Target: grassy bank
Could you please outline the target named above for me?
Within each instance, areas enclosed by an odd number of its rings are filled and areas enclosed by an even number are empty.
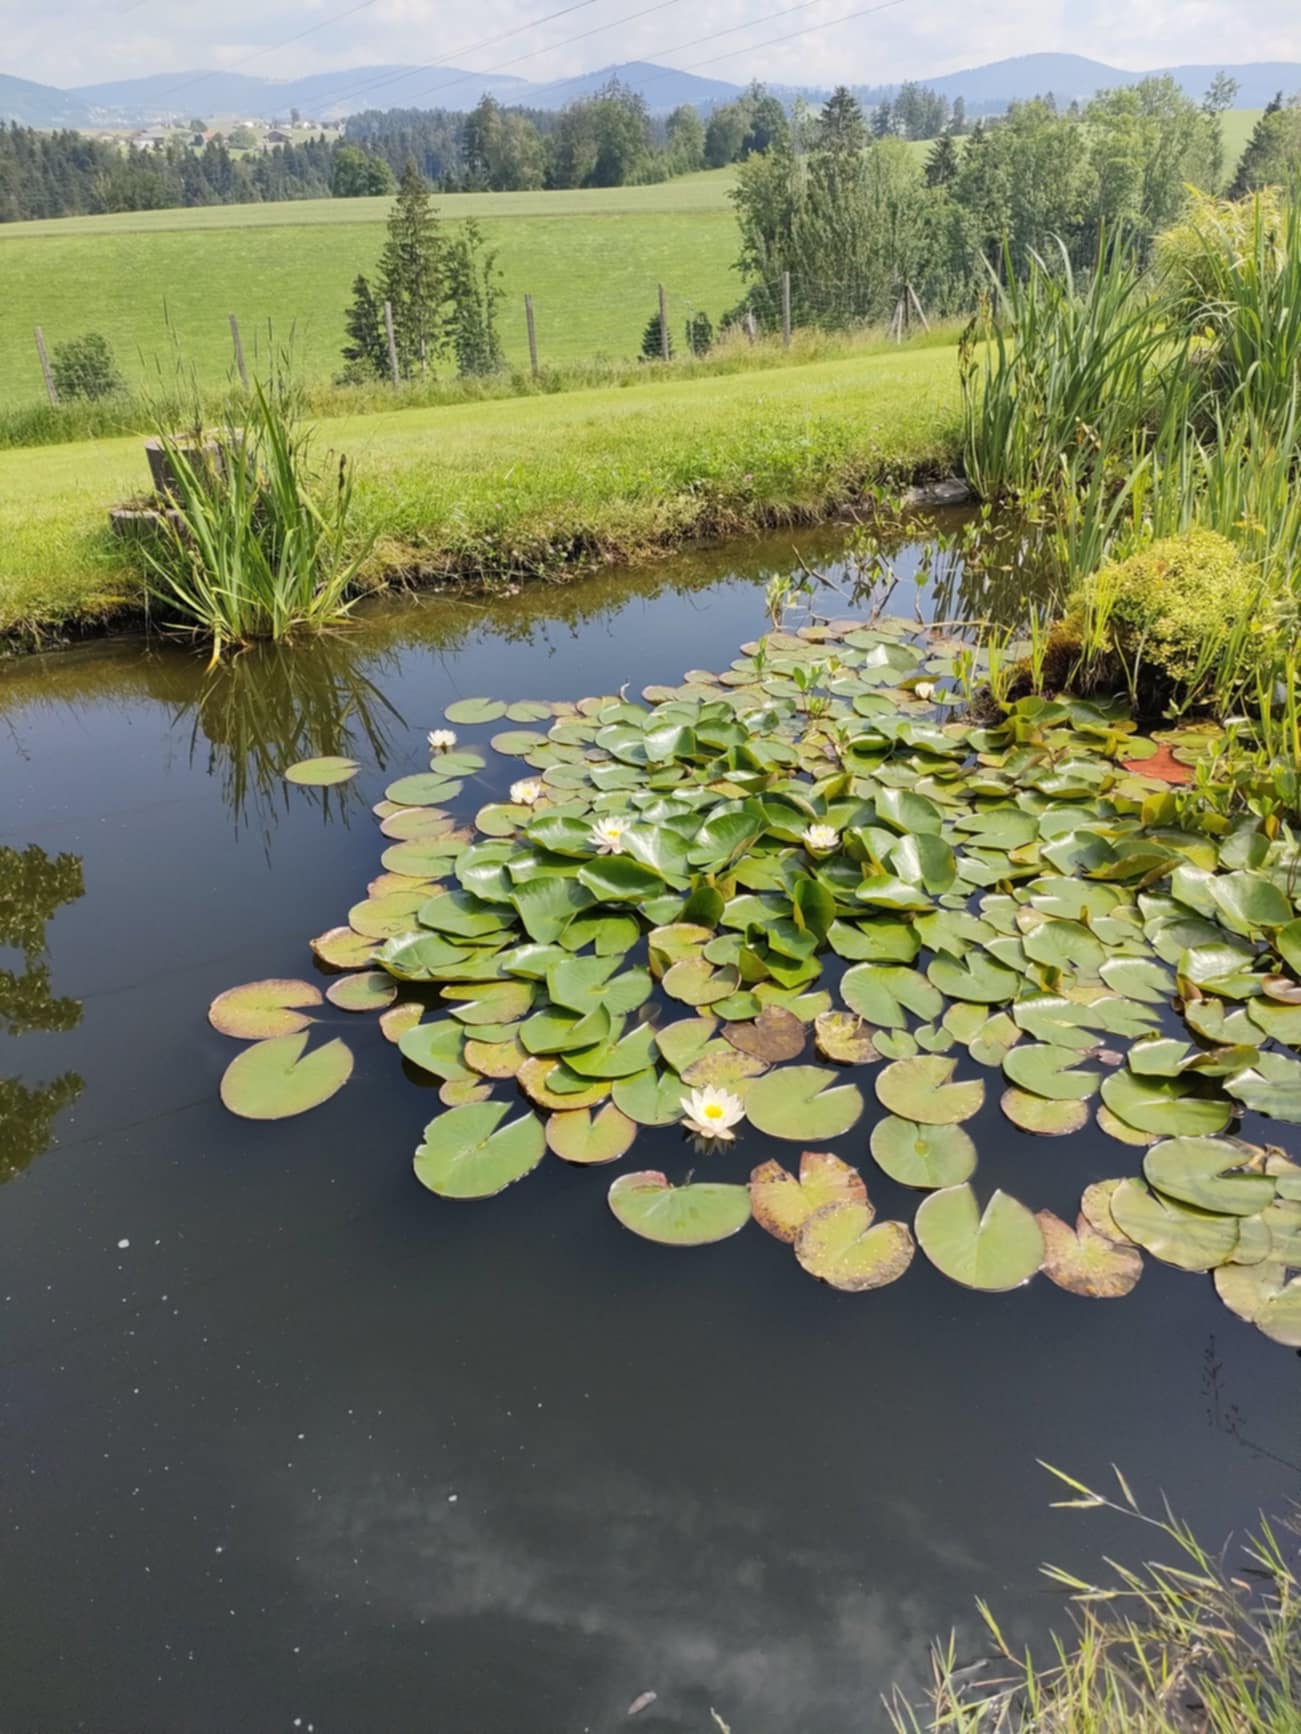
[[[369,577],[546,571],[576,557],[629,558],[696,537],[812,518],[860,496],[866,486],[948,467],[958,449],[960,415],[955,351],[933,346],[757,372],[574,392],[554,396],[328,419],[319,425],[318,453],[348,452],[357,466],[359,531],[379,533]],[[131,438],[0,453],[0,633],[25,639],[139,608],[141,595],[128,556],[107,530],[107,508],[147,485],[141,440]]]
[[[5,282],[6,318],[0,331],[0,404],[14,409],[40,402],[44,393],[31,330],[39,324],[51,345],[94,328],[109,337],[130,385],[171,381],[179,361],[209,388],[226,382],[233,364],[227,314],[238,314],[250,358],[291,337],[304,379],[325,383],[339,370],[344,317],[356,273],[375,269],[392,200],[383,198],[156,211],[0,226],[0,277]],[[548,364],[636,353],[661,280],[670,291],[674,337],[680,342],[690,306],[716,317],[740,298],[736,223],[727,195],[732,173],[719,171],[647,187],[439,197],[435,208],[451,223],[474,216],[499,254],[504,295],[500,321],[508,359],[515,365],[528,361],[522,294],[534,296],[540,356]]]

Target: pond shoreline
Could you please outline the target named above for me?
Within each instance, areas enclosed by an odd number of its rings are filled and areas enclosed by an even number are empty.
[[[705,550],[733,539],[794,528],[821,529],[852,526],[869,518],[877,530],[895,534],[907,532],[917,515],[968,502],[973,496],[951,456],[923,462],[893,480],[899,492],[886,503],[870,498],[871,478],[860,476],[816,504],[724,505],[721,501],[674,534],[624,540],[582,530],[560,548],[564,538],[552,537],[545,554],[515,556],[494,568],[482,543],[434,564],[394,548],[360,590],[360,602],[403,593],[423,598],[446,597],[458,600],[494,594],[524,583],[560,585],[593,571],[662,560],[690,550]],[[91,598],[83,611],[51,627],[32,622],[0,628],[0,665],[30,656],[69,649],[99,641],[187,642],[185,630],[153,624],[145,598]]]

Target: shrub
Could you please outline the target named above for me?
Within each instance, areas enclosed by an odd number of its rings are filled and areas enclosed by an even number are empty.
[[[647,361],[661,361],[664,355],[661,316],[658,309],[648,321],[644,329],[640,349],[640,359]],[[668,340],[668,355],[671,360],[676,352],[670,332]]]
[[[1073,597],[1067,625],[1078,629],[1094,683],[1105,676],[1107,663],[1118,663],[1133,694],[1151,697],[1177,693],[1186,705],[1215,685],[1221,690],[1230,671],[1244,682],[1251,677],[1260,658],[1261,636],[1253,633],[1262,602],[1260,579],[1229,541],[1214,531],[1199,529],[1160,540],[1123,561],[1107,564],[1087,579]]]
[[[97,332],[91,332],[54,346],[51,358],[51,369],[59,398],[66,400],[101,400],[126,392],[125,383],[117,367],[113,349],[107,338]]]

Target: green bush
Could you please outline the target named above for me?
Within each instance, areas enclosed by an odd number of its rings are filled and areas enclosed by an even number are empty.
[[[1261,617],[1260,578],[1228,540],[1214,531],[1198,529],[1157,541],[1127,559],[1105,565],[1085,581],[1072,599],[1069,622],[1079,626],[1082,643],[1097,661],[1119,660],[1131,689],[1175,689],[1187,701],[1223,681],[1226,665],[1232,664],[1246,682],[1258,663],[1270,627]]]
[[[111,344],[101,333],[91,332],[54,346],[51,360],[51,370],[59,397],[62,401],[77,400],[98,401],[122,394],[127,389],[118,369]]]

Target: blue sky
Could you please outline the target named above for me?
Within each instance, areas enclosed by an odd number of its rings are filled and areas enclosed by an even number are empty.
[[[789,82],[881,82],[932,75],[1019,53],[1066,50],[1135,69],[1179,62],[1221,63],[1273,59],[1301,61],[1301,6],[1294,0],[991,0],[906,0],[874,15],[836,22],[871,0],[817,0],[786,17],[772,17],[795,0],[670,0],[647,17],[623,23],[654,0],[590,0],[570,16],[539,27],[529,22],[556,10],[565,0],[220,0],[0,0],[0,71],[61,85],[207,66],[237,66],[251,73],[275,77],[376,62],[461,63],[484,71],[523,54],[508,70],[535,80],[558,77],[633,58],[662,60],[736,82],[754,75]],[[676,45],[746,22],[748,27],[717,42],[674,52]],[[520,33],[477,52],[472,45],[507,30]],[[764,43],[798,28],[799,39],[768,48]],[[607,25],[578,43],[565,39]]]

